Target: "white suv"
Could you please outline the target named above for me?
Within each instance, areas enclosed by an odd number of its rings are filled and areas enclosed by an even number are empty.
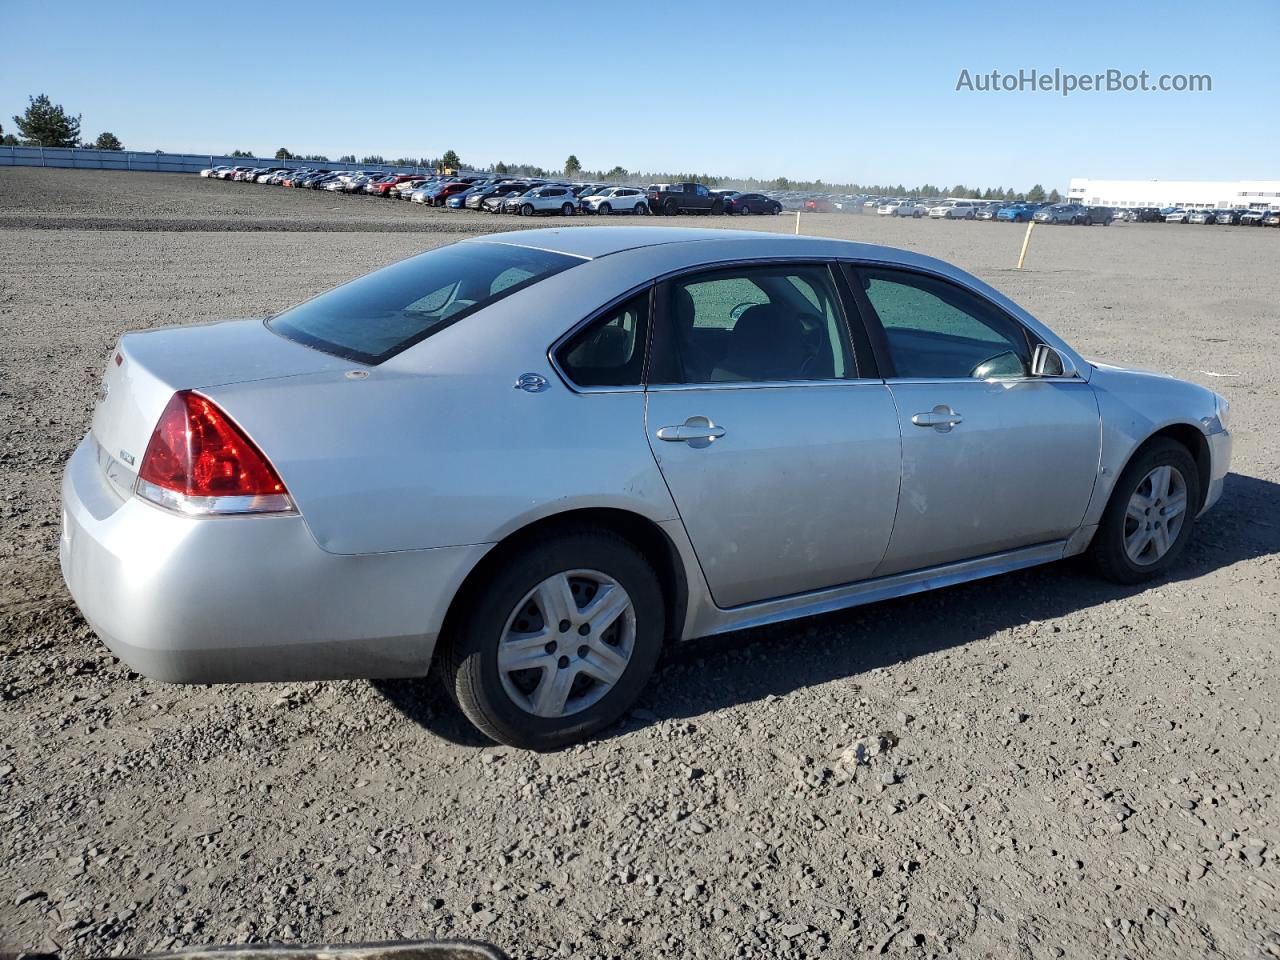
[[[970,221],[976,217],[976,205],[974,201],[968,200],[948,200],[929,209],[929,218],[965,219]]]
[[[575,212],[576,200],[571,188],[565,185],[547,185],[528,192],[520,196],[516,212],[523,216],[531,216],[537,213],[560,213],[568,217]]]
[[[628,212],[640,215],[649,213],[646,192],[638,188],[617,186],[604,189],[585,198],[580,202],[584,213],[608,214],[618,212]]]

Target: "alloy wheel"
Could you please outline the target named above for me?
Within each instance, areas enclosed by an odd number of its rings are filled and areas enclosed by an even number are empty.
[[[514,704],[527,713],[544,718],[563,718],[586,710],[607,695],[625,674],[636,646],[636,611],[629,595],[619,582],[601,571],[581,569],[556,574],[542,581],[522,599],[507,619],[498,648],[497,667],[504,691]]]
[[[1186,518],[1187,508],[1187,494],[1186,481],[1181,472],[1173,466],[1161,465],[1150,471],[1137,486],[1126,507],[1124,534],[1125,553],[1133,563],[1140,566],[1148,566],[1157,562],[1166,555],[1177,540]]]

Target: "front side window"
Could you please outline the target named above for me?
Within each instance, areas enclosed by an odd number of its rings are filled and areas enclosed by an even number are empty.
[[[647,344],[650,293],[646,291],[613,308],[578,332],[557,350],[556,359],[565,376],[578,387],[616,387],[639,386],[642,382],[644,356]]]
[[[378,364],[462,318],[510,294],[584,261],[576,257],[500,243],[466,242],[438,248],[358,278],[268,319],[268,327],[282,336],[329,353],[367,364]]]
[[[882,326],[896,376],[908,378],[973,378],[1018,377],[1030,375],[1030,351],[1027,337],[1021,325],[981,298],[943,280],[910,272],[868,268],[859,270],[863,289]]]
[[[650,382],[674,384],[797,381],[840,379],[855,376],[836,293],[828,268],[823,265],[771,265],[733,268],[674,280],[664,286],[663,336],[656,338]]]

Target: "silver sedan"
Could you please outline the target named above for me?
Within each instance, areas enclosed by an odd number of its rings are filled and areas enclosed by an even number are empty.
[[[1128,584],[1163,574],[1183,553],[1195,520],[1220,497],[1230,457],[1227,401],[1210,390],[1165,376],[1090,362],[1007,297],[953,266],[912,252],[826,239],[739,232],[632,227],[535,230],[466,240],[397,263],[270,317],[125,335],[110,354],[92,427],[65,470],[61,565],[72,596],[107,646],[143,675],[187,683],[416,676],[440,670],[467,716],[494,740],[547,750],[585,737],[618,719],[641,693],[666,643],[824,612],[1086,554],[1103,575]]]

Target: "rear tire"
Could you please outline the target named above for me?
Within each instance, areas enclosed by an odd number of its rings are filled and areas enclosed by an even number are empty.
[[[536,544],[505,562],[472,600],[444,651],[441,664],[442,679],[466,717],[486,736],[515,748],[551,751],[583,739],[616,721],[633,705],[646,686],[662,650],[665,620],[662,590],[650,564],[631,543],[610,532],[585,530],[562,534]],[[591,577],[610,583],[630,605],[597,635],[586,622],[594,596]],[[552,624],[543,611],[542,590],[550,584],[552,590],[563,582],[573,586],[572,596],[558,614],[567,618]],[[590,673],[602,663],[621,664],[619,674],[611,684],[603,684]],[[539,634],[550,637],[545,646],[540,643],[502,655],[500,647]],[[518,669],[511,665],[514,658],[537,665]],[[550,706],[540,714],[534,712],[543,702]]]
[[[1200,479],[1195,461],[1183,445],[1169,438],[1157,438],[1137,453],[1120,476],[1089,549],[1090,561],[1101,576],[1120,584],[1135,584],[1159,577],[1179,560],[1186,547],[1201,500]],[[1170,468],[1168,492],[1160,497],[1147,496],[1152,492],[1150,477],[1161,468]],[[1158,527],[1163,524],[1167,548],[1161,551],[1160,531],[1147,539],[1151,543],[1140,552],[1134,549],[1138,543],[1148,543],[1142,539],[1144,525],[1152,522]],[[1180,490],[1182,509],[1165,523],[1162,513],[1177,502]],[[1143,508],[1151,504],[1150,513]],[[1178,520],[1176,531],[1172,522]]]
[[[567,216],[573,215],[574,211],[573,205],[569,203],[564,203],[561,209],[562,215]]]
[[[668,216],[675,216],[679,214],[679,210],[678,203],[674,200],[668,200],[664,207],[665,214]]]

